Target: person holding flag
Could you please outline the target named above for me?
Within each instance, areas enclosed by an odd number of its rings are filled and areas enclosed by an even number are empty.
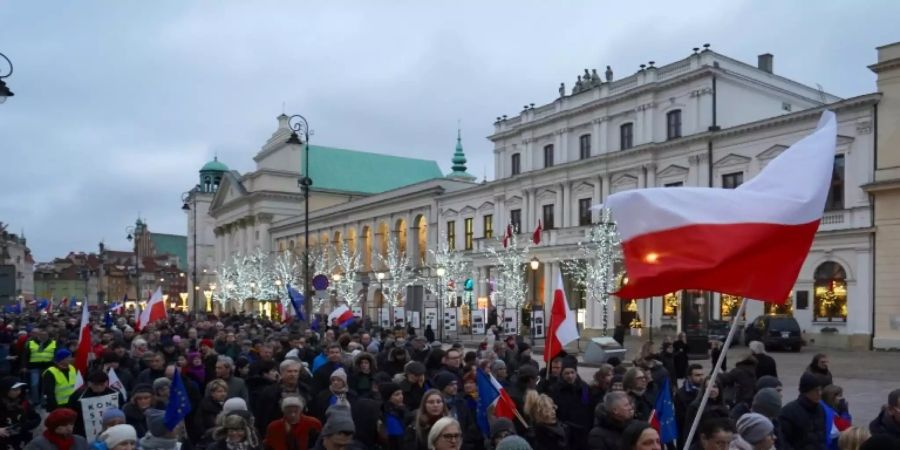
[[[594,410],[596,406],[596,401],[590,394],[590,387],[579,378],[577,371],[577,360],[573,355],[563,358],[561,375],[559,381],[551,386],[549,394],[556,405],[562,407],[557,411],[558,419],[568,428],[570,435],[570,442],[575,449],[587,449],[587,438],[594,422]]]
[[[660,440],[663,444],[667,444],[678,441],[678,431],[675,413],[674,402],[672,401],[670,381],[668,377],[664,379],[661,389],[656,398],[654,408],[650,416],[650,423],[653,428],[658,431]]]

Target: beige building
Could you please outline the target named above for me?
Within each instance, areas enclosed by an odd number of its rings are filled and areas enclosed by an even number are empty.
[[[882,98],[877,107],[877,144],[875,153],[873,182],[864,187],[873,200],[875,234],[874,247],[874,332],[873,347],[881,349],[900,349],[900,42],[878,47],[878,62],[869,67],[877,76],[877,86]]]

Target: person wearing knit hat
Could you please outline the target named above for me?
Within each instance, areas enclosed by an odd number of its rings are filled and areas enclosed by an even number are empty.
[[[771,421],[763,415],[755,413],[747,413],[739,418],[736,425],[738,433],[731,445],[738,450],[771,450],[775,444],[774,427]]]
[[[329,408],[327,414],[327,420],[321,431],[323,447],[327,449],[338,448],[348,448],[353,440],[353,436],[356,430],[349,408],[341,405],[336,405]]]
[[[153,406],[153,390],[151,385],[145,384],[138,384],[132,391],[128,402],[122,409],[126,419],[126,423],[134,427],[138,438],[143,437],[147,432],[146,418],[144,412]]]
[[[383,383],[378,386],[378,391],[383,401],[381,408],[381,415],[382,431],[387,437],[388,443],[387,448],[401,448],[406,431],[405,420],[408,411],[404,401],[404,395],[401,386],[395,383]]]
[[[109,408],[103,412],[101,417],[103,429],[107,429],[117,425],[126,424],[126,417],[124,413],[121,409],[115,408]]]
[[[503,439],[496,445],[495,450],[532,450],[532,446],[528,442],[528,441],[521,437],[516,435],[511,435]]]
[[[764,388],[774,388],[780,393],[782,389],[782,383],[778,378],[769,375],[765,375],[758,378],[755,385],[756,392]]]
[[[458,388],[458,382],[457,377],[453,374],[449,372],[441,371],[436,374],[433,380],[433,386],[446,394],[445,389],[451,384],[457,384],[457,390]]]
[[[161,409],[165,409],[168,402],[170,390],[171,382],[168,378],[161,377],[154,380],[152,385],[154,396],[153,407]]]
[[[822,395],[821,379],[815,374],[805,371],[800,378],[798,398],[784,405],[777,419],[781,430],[781,435],[789,448],[801,449],[806,448],[820,448],[825,444],[828,431],[825,426],[825,410],[821,403]]]
[[[174,430],[169,430],[165,423],[165,411],[156,409],[150,409],[145,412],[147,423],[148,431],[139,441],[139,448],[143,450],[177,450],[178,442],[177,436]]]
[[[84,437],[73,434],[75,421],[77,420],[77,414],[74,410],[67,408],[58,408],[48,414],[44,421],[45,429],[42,434],[34,438],[24,449],[29,450],[88,450],[88,444]]]
[[[505,438],[511,435],[516,435],[516,431],[514,423],[509,419],[501,417],[493,421],[490,426],[490,434],[491,444],[495,447]]]
[[[491,366],[491,373],[503,386],[507,386],[509,382],[509,377],[508,370],[506,362],[501,359],[497,359]]]
[[[234,414],[225,417],[221,426],[216,428],[212,435],[215,442],[210,448],[218,450],[235,450],[240,449],[253,450],[259,448],[259,438],[250,421],[240,415]]]
[[[753,412],[761,414],[769,419],[773,419],[778,416],[782,408],[782,398],[780,393],[774,388],[763,388],[758,391],[754,398],[751,408]]]
[[[324,417],[326,410],[333,405],[344,405],[348,407],[357,401],[355,392],[349,390],[347,380],[347,372],[342,368],[336,368],[330,376],[330,383],[327,389],[319,392],[315,399],[312,411],[314,417]]]
[[[243,398],[237,397],[232,397],[234,398],[229,398],[223,403],[222,412],[227,415],[229,413],[235,411],[247,411],[248,409],[246,402]]]
[[[119,424],[107,429],[99,435],[98,440],[104,443],[108,450],[135,450],[137,442],[137,436],[135,428],[130,425],[124,424]]]
[[[274,450],[289,450],[289,446],[296,444],[296,450],[307,450],[311,447],[310,438],[318,435],[322,428],[321,422],[316,418],[302,414],[306,403],[301,396],[285,396],[281,402],[282,418],[274,420],[267,426],[263,448]]]
[[[404,366],[404,378],[399,384],[403,392],[405,404],[408,410],[412,411],[418,408],[423,395],[427,391],[426,382],[426,370],[425,365],[417,361],[411,361]]]
[[[427,436],[428,450],[459,450],[463,442],[463,438],[460,424],[456,419],[449,417],[442,417],[433,424]]]

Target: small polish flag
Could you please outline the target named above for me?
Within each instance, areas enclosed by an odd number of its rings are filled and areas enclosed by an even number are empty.
[[[329,325],[336,320],[338,326],[343,328],[349,325],[353,322],[354,318],[352,311],[345,305],[341,305],[329,314],[328,319]]]
[[[543,227],[542,229],[542,223],[540,219],[539,218],[537,226],[534,231],[532,236],[532,240],[534,244],[535,245],[539,245],[541,241]]]
[[[84,377],[87,375],[89,360],[91,353],[92,343],[90,317],[87,302],[83,302],[78,345],[75,353],[74,366],[78,372],[76,378],[76,388],[83,384]],[[81,378],[81,384],[78,383],[78,378]]]
[[[557,284],[554,294],[548,326],[548,334],[546,340],[544,355],[544,361],[549,366],[550,362],[556,355],[563,351],[564,346],[575,340],[579,337],[574,313],[569,309],[564,291],[561,273],[557,273]]]
[[[158,287],[151,297],[147,304],[147,306],[141,313],[139,319],[140,323],[139,324],[140,329],[145,329],[150,324],[154,322],[166,319],[167,315],[161,289]]]

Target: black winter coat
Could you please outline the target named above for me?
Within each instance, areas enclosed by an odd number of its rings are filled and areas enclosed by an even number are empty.
[[[147,433],[148,429],[145,413],[132,403],[128,403],[122,408],[126,418],[126,423],[134,427],[137,434],[138,439],[142,438]]]
[[[780,423],[784,439],[792,450],[825,450],[826,431],[825,426],[825,412],[820,403],[812,401],[801,395],[798,399],[790,402],[783,407],[778,419]]]
[[[634,407],[634,420],[648,421],[651,413],[654,407],[654,402],[649,398],[648,391],[641,395],[637,395],[636,393],[629,391],[628,395],[631,400]]]
[[[622,432],[632,422],[620,423],[613,420],[604,412],[596,419],[596,423],[589,433],[587,441],[589,450],[621,450],[620,444]]]
[[[885,434],[890,436],[896,439],[900,439],[900,426],[894,421],[890,415],[886,414],[883,409],[876,418],[869,425],[869,429],[872,435]]]
[[[579,379],[573,384],[569,384],[563,381],[558,382],[551,390],[550,396],[558,407],[557,412],[557,419],[568,427],[572,439],[573,449],[585,448],[587,436],[590,431],[594,421],[594,409],[596,405],[590,393],[589,387]]]
[[[532,429],[532,439],[530,439],[533,448],[544,450],[568,450],[568,433],[564,426],[559,421],[555,425],[535,424]]]
[[[778,378],[776,361],[772,357],[766,354],[756,354],[754,356],[757,361],[756,370],[756,378],[758,379],[767,375]]]
[[[9,401],[5,391],[3,400],[0,400],[0,428],[15,427],[19,432],[14,432],[8,437],[0,438],[0,448],[7,449],[22,450],[32,439],[32,431],[40,425],[41,421],[40,415],[35,411],[27,400],[23,398],[16,401]]]
[[[753,398],[755,394],[756,376],[756,363],[748,358],[737,363],[734,369],[726,373],[720,375],[717,379],[721,380],[722,385],[729,387],[733,393],[732,397],[725,399],[733,404],[741,403],[752,404]]]

